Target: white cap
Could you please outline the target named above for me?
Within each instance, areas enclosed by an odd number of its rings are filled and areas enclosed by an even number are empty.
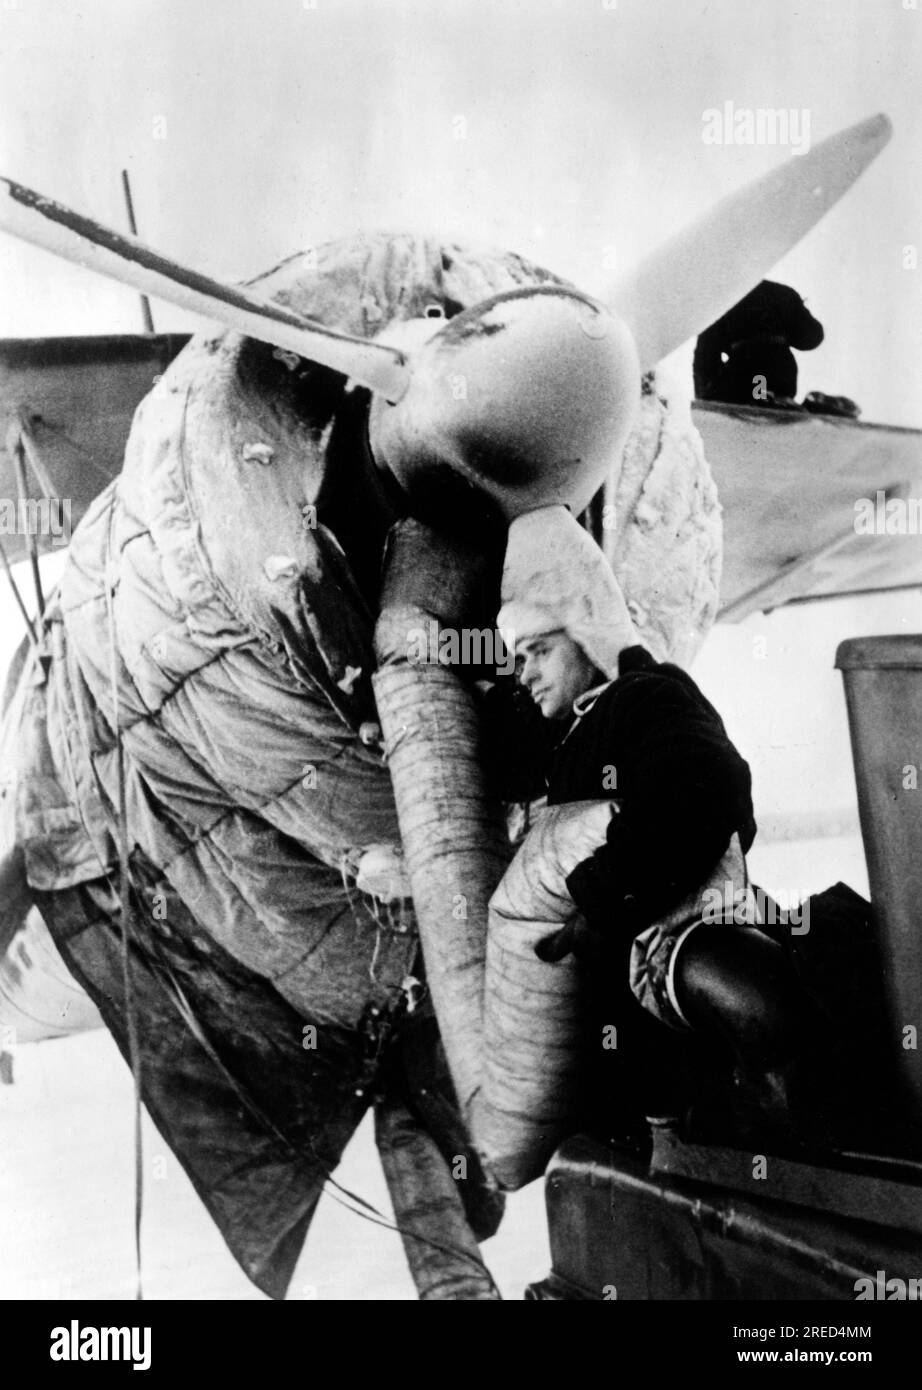
[[[545,633],[563,629],[607,678],[617,677],[619,652],[639,641],[619,585],[602,550],[565,507],[557,505],[522,514],[510,525],[504,566],[498,627],[513,645]]]

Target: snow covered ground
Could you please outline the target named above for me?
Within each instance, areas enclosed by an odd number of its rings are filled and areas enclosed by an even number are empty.
[[[134,1295],[132,1086],[129,1072],[107,1032],[98,1031],[61,1040],[23,1045],[15,1055],[15,1085],[0,1088],[0,1299],[127,1299]],[[185,1175],[149,1120],[144,1120],[145,1173],[143,1237],[143,1277],[145,1297],[157,1300],[230,1300],[263,1298],[238,1268]],[[416,1298],[398,1235],[366,1222],[323,1197],[288,1295],[291,1299],[400,1301]],[[548,1273],[549,1257],[540,1182],[512,1197],[501,1232],[482,1248],[505,1298],[521,1299],[525,1284]],[[336,1178],[390,1216],[391,1211],[369,1121],[355,1135]]]

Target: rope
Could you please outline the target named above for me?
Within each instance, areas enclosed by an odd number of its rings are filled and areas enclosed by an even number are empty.
[[[118,715],[119,709],[114,617],[111,584],[111,512],[107,540],[106,573],[106,592],[110,645],[110,673],[118,780],[117,813],[120,882],[119,887],[119,910],[121,930],[121,957],[129,1048],[129,1062],[134,1084],[135,1215],[134,1222],[136,1278],[136,1300],[142,1301],[141,1238],[143,1207],[143,1153],[141,1119],[141,1067],[133,989],[130,974],[129,944],[131,911],[128,872],[128,836],[123,747]],[[23,602],[1,541],[0,555],[27,629],[34,653],[40,650],[34,627]],[[105,878],[112,884],[111,872],[100,856],[88,827],[85,827]],[[77,781],[70,754],[69,740],[65,736],[64,747],[69,770],[76,791]],[[96,766],[90,760],[100,792],[105,793]],[[41,589],[36,593],[41,604]]]
[[[110,680],[117,775],[117,832],[120,881],[119,885],[122,975],[129,1048],[129,1061],[134,1087],[134,1122],[135,1190],[134,1224],[136,1277],[136,1301],[143,1301],[141,1241],[143,1206],[143,1154],[141,1100],[141,1065],[134,995],[130,969],[131,904],[130,893],[128,829],[126,795],[124,749],[119,719],[119,696],[113,596],[113,575],[111,555],[111,511],[106,549],[105,586],[109,632]]]
[[[24,505],[28,499],[28,488],[25,469],[26,454],[21,425],[15,432],[15,436],[9,443],[17,484],[18,501],[20,506],[20,516]],[[37,540],[31,528],[26,527],[26,542],[36,599],[38,620],[40,623],[44,613],[45,603],[40,571]],[[40,471],[39,480],[43,485]]]
[[[349,855],[345,854],[340,861],[340,877],[353,919],[361,929],[365,923],[359,915],[359,908],[375,925],[376,937],[372,960],[369,966],[369,980],[376,987],[380,986],[376,971],[380,956],[385,931],[393,936],[404,937],[410,935],[406,924],[405,899],[386,901],[360,891],[354,892],[350,879]],[[397,992],[406,993],[405,986],[400,985]],[[371,899],[372,906],[368,906],[367,897]],[[384,918],[378,910],[383,907]]]

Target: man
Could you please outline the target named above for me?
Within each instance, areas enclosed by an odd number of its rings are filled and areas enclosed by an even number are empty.
[[[592,799],[616,799],[620,812],[610,822],[605,844],[575,869],[566,882],[577,908],[594,924],[616,918],[638,930],[675,906],[707,877],[737,834],[744,854],[755,837],[749,768],[731,743],[719,715],[688,674],[673,664],[657,662],[640,643],[618,583],[600,549],[563,508],[549,508],[520,517],[511,528],[505,566],[499,627],[514,636],[519,681],[554,731],[542,771],[549,805]],[[552,951],[573,946],[573,932],[567,929]]]
[[[823,325],[811,315],[800,295],[791,287],[765,279],[697,338],[693,365],[695,392],[698,399],[753,405],[792,405],[797,392],[798,366],[791,348],[802,351],[813,350],[824,341]]]
[[[751,928],[701,923],[700,890],[725,878],[744,901],[748,896],[744,856],[755,836],[749,767],[729,739],[722,719],[688,674],[672,663],[656,661],[639,642],[623,595],[600,549],[563,508],[548,508],[519,517],[510,528],[498,624],[515,648],[519,680],[542,719],[524,716],[514,694],[495,688],[486,701],[498,783],[509,800],[533,799],[545,793],[548,807],[528,834],[547,834],[542,818],[572,803],[613,802],[614,812],[575,865],[552,864],[538,876],[544,884],[562,872],[571,903],[567,922],[538,941],[535,952],[547,963],[563,962],[573,953],[593,962],[594,1015],[617,1026],[621,1123],[630,1125],[645,1114],[675,1112],[677,1072],[688,1046],[674,1030],[692,1030],[706,1042],[725,1044],[757,1067],[776,1066],[799,1036],[799,1001],[775,943]]]

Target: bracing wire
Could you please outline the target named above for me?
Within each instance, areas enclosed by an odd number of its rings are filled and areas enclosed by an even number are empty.
[[[129,854],[124,749],[120,726],[116,641],[113,598],[113,571],[111,555],[111,512],[107,542],[105,583],[109,637],[110,679],[114,740],[117,774],[117,832],[120,882],[119,886],[121,938],[121,958],[130,1065],[134,1087],[135,1214],[134,1225],[136,1277],[136,1300],[143,1301],[141,1238],[143,1210],[143,1150],[141,1096],[141,1063],[134,995],[130,969],[131,905],[129,870]]]

